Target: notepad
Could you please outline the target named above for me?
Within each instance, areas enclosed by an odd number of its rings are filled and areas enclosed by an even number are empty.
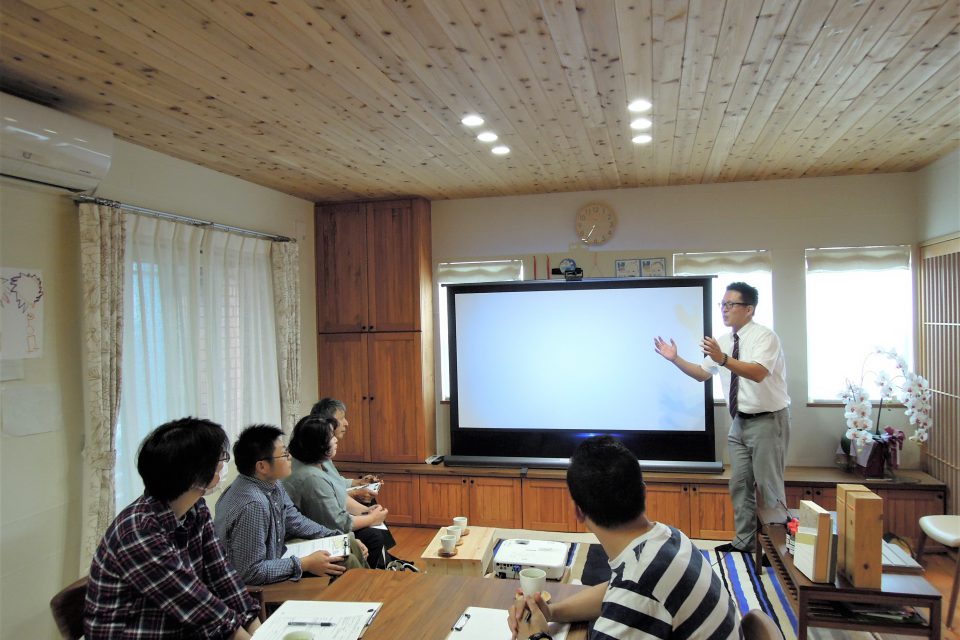
[[[477,607],[468,607],[454,624],[446,640],[510,640],[511,634],[507,622],[508,610]],[[548,633],[556,640],[566,640],[570,624],[549,623]]]
[[[348,602],[302,601],[291,600],[283,603],[263,624],[252,636],[254,640],[281,640],[288,633],[298,630],[308,630],[316,640],[357,640],[373,621],[382,606],[381,602]]]
[[[305,557],[317,551],[326,551],[330,556],[337,557],[345,557],[351,554],[349,534],[339,534],[332,536],[299,542],[291,543],[287,545],[287,550],[282,557],[286,558],[294,556],[301,558]]]

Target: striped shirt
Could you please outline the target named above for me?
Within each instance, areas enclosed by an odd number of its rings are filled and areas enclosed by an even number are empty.
[[[680,530],[655,522],[651,530],[633,540],[617,557],[609,561],[612,573],[601,607],[601,612],[590,635],[590,640],[662,638],[706,640],[736,639],[740,637],[739,618],[736,608],[718,576],[693,543]]]
[[[303,574],[300,559],[296,557],[283,558],[286,548],[285,541],[290,538],[312,539],[328,536],[343,532],[329,529],[303,516],[295,507],[279,481],[267,482],[241,474],[222,494],[216,505],[215,526],[217,534],[224,542],[230,559],[245,582],[251,585],[263,585],[289,580],[299,580]]]
[[[258,605],[248,594],[242,581],[228,561],[221,543],[214,533],[210,512],[202,498],[187,512],[180,523],[165,503],[144,494],[119,513],[101,540],[91,565],[84,611],[84,632],[87,640],[175,638],[227,639],[239,628],[248,626],[257,615]]]

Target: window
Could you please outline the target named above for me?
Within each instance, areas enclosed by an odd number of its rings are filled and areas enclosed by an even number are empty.
[[[147,433],[164,422],[190,415],[210,419],[223,425],[232,440],[244,426],[254,423],[280,424],[280,396],[269,241],[143,216],[128,217],[125,259],[124,320],[120,414],[116,437],[117,460],[115,470],[117,509],[125,507],[144,490],[136,466],[138,447]]]
[[[451,284],[509,281],[524,280],[523,260],[519,259],[503,259],[499,260],[453,262],[438,262],[436,280],[438,291],[438,326],[440,362],[441,400],[450,400],[449,370],[448,323],[447,297],[444,285]]]
[[[754,321],[773,329],[773,312],[772,259],[769,251],[763,250],[746,251],[674,254],[674,275],[716,275],[712,290],[712,324],[714,337],[730,330],[723,326],[722,314],[718,306],[726,292],[726,286],[733,282],[740,281],[745,282],[758,290],[758,304],[755,310]],[[703,358],[702,354],[695,350],[697,345],[678,345],[685,359],[699,363]],[[721,401],[724,397],[719,376],[713,376],[713,397]]]
[[[879,398],[879,389],[874,383],[875,374],[886,364],[886,359],[870,359],[870,371],[864,370],[866,357],[877,348],[894,349],[910,364],[913,360],[913,328],[912,281],[909,245],[876,247],[809,249],[805,251],[806,273],[806,301],[808,364],[808,396],[810,401],[839,401],[839,395],[848,379],[863,385],[873,399]],[[888,373],[895,376],[890,362]]]

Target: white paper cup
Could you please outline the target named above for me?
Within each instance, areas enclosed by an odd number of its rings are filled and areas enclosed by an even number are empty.
[[[446,534],[455,536],[459,540],[462,534],[462,528],[458,526],[446,526]]]
[[[545,571],[535,568],[528,568],[520,571],[519,577],[522,593],[526,596],[531,596],[542,591],[546,585],[546,575]]]
[[[468,518],[463,516],[453,517],[453,525],[461,527],[462,530],[467,530]]]
[[[456,547],[457,536],[451,535],[445,535],[440,538],[442,548],[445,553],[453,553]]]
[[[314,637],[312,633],[308,631],[298,630],[300,631],[294,631],[287,633],[283,636],[283,640],[314,640]]]

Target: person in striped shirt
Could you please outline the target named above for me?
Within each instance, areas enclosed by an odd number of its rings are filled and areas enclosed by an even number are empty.
[[[590,640],[660,638],[706,640],[736,639],[741,637],[738,611],[720,579],[695,545],[680,531],[665,524],[651,521],[645,516],[645,489],[638,458],[620,442],[609,436],[594,436],[582,442],[571,459],[567,474],[567,485],[575,506],[577,519],[596,535],[608,557],[612,573],[609,583],[596,585],[560,602],[548,604],[538,595],[517,600],[507,616],[513,639],[528,640],[549,639],[548,622],[594,621],[589,636]]]

